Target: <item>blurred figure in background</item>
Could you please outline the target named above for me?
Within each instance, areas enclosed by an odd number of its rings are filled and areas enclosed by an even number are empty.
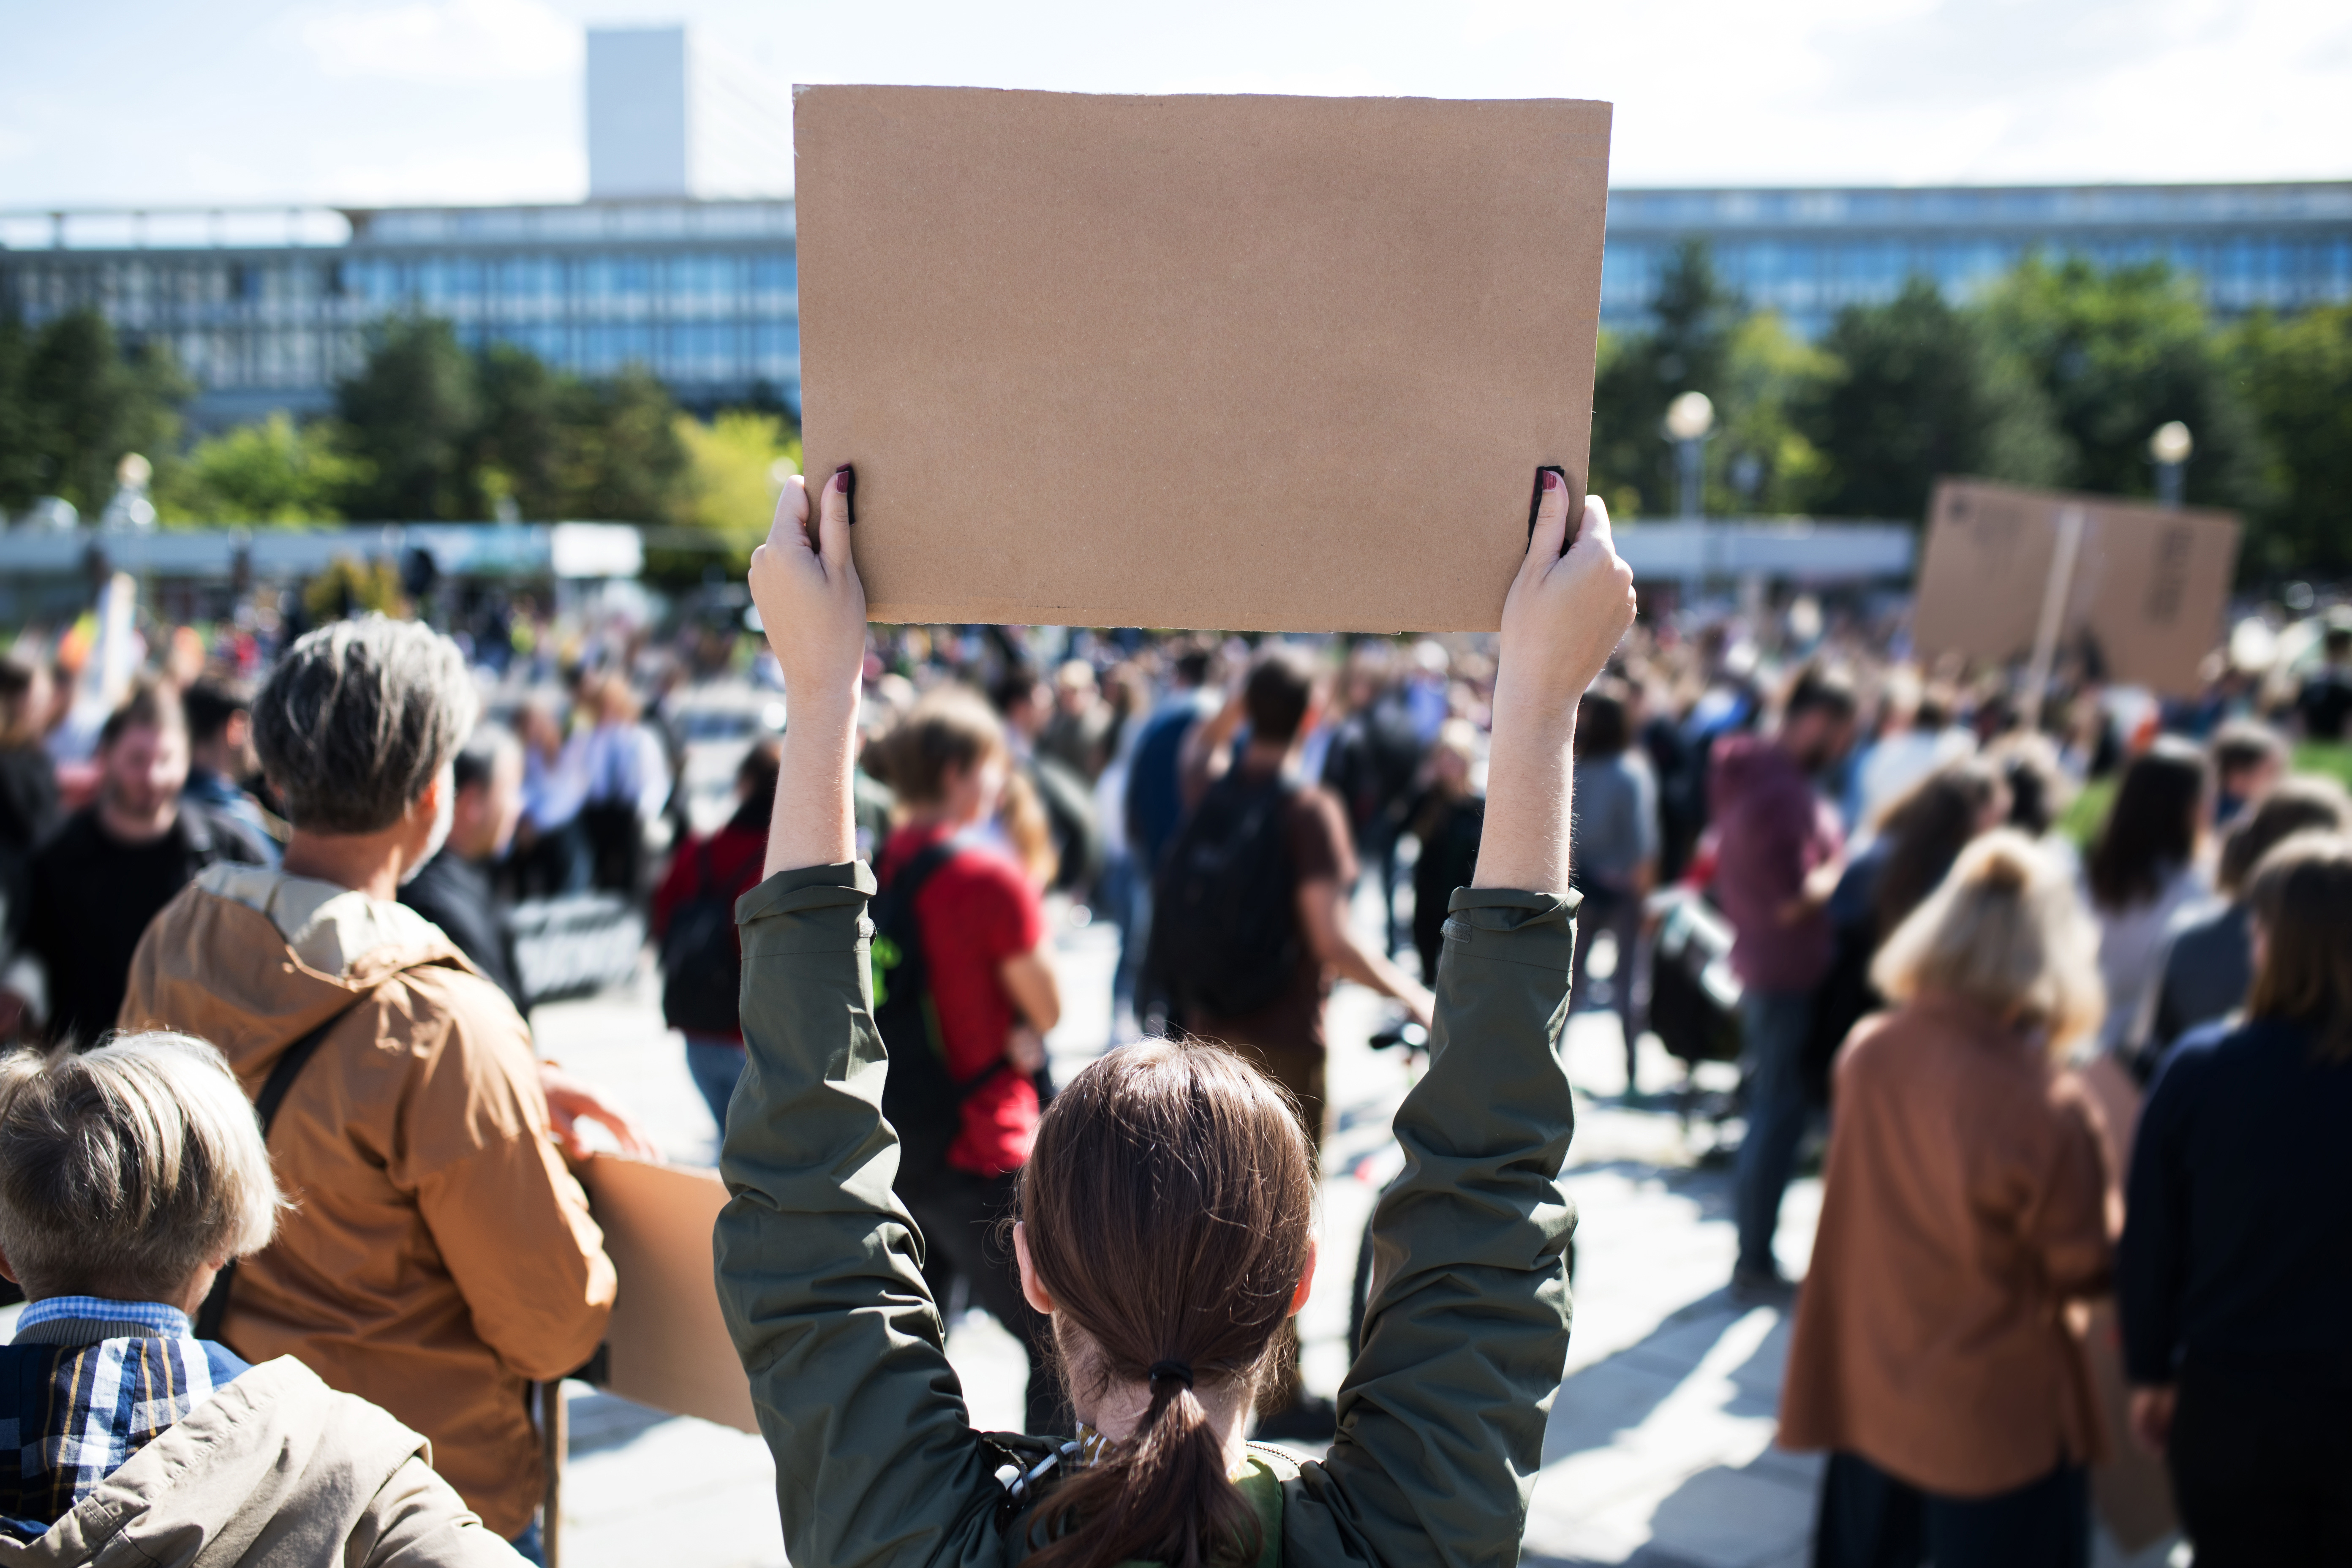
[[[134,952],[151,920],[204,869],[221,860],[267,866],[273,857],[257,834],[207,805],[182,798],[189,763],[187,724],[177,695],[167,684],[143,683],[105,721],[98,737],[99,792],[96,802],[73,815],[37,852],[32,866],[26,942],[46,973],[49,1038],[85,1047],[114,1026]]]
[[[1835,960],[1816,997],[1807,1073],[1809,1097],[1826,1105],[1832,1058],[1857,1022],[1885,1004],[1869,978],[1877,953],[1893,932],[1937,889],[1969,841],[2006,823],[2011,808],[2009,791],[1999,768],[1989,760],[1971,758],[1945,764],[1919,780],[1886,807],[1867,845],[1847,863],[1827,909],[1838,943]]]
[[[281,851],[259,805],[247,787],[259,781],[260,766],[251,743],[250,691],[219,682],[200,679],[185,689],[181,696],[189,731],[190,763],[184,795],[243,825],[268,854],[272,865]]]
[[[2180,1516],[2200,1568],[2352,1563],[2352,1340],[2346,1335],[2347,1302],[2352,1299],[2352,838],[2305,833],[2273,848],[2254,869],[2248,896],[2256,966],[2242,1020],[2194,1032],[2170,1052],[2148,1096],[2133,1155],[2119,1273],[2121,1319],[2135,1437],[2166,1457]]]
[[[1029,1363],[1026,1429],[1053,1434],[1067,1425],[1055,1378],[1048,1321],[1023,1299],[1011,1251],[999,1231],[1036,1137],[1045,1035],[1060,1021],[1061,994],[1045,952],[1046,920],[1038,885],[992,841],[990,831],[1013,769],[1013,752],[995,711],[968,688],[950,683],[926,695],[880,746],[880,767],[898,799],[901,819],[876,862],[877,1024],[896,1063],[885,1107],[902,1141],[898,1189],[930,1248],[925,1272],[937,1301],[948,1304],[956,1281],[1022,1343]],[[932,1068],[918,1076],[919,1052]]]
[[[1739,1250],[1733,1283],[1742,1290],[1773,1292],[1787,1289],[1773,1249],[1780,1205],[1808,1119],[1802,1061],[1811,1033],[1813,996],[1834,958],[1833,935],[1825,909],[1838,876],[1843,842],[1838,813],[1816,784],[1851,749],[1858,707],[1852,684],[1839,672],[1809,667],[1793,682],[1774,735],[1728,734],[1716,742],[1709,794],[1717,853],[1713,891],[1736,933],[1728,961],[1742,983],[1741,1017],[1747,1068],[1748,1125],[1738,1152],[1736,1191]]]
[[[1660,850],[1658,794],[1645,755],[1633,745],[1635,716],[1632,690],[1614,678],[1604,677],[1581,697],[1575,731],[1571,864],[1576,889],[1581,892],[1570,994],[1572,998],[1585,995],[1592,942],[1605,931],[1611,938],[1616,963],[1608,981],[1611,1005],[1622,1023],[1628,1096],[1637,1093],[1637,1046],[1641,1029],[1635,990],[1636,953],[1645,900],[1655,885]],[[1445,903],[1435,905],[1442,924]]]
[[[530,1007],[518,973],[505,906],[488,869],[507,853],[522,815],[522,745],[509,730],[493,723],[482,723],[457,752],[451,768],[456,798],[448,838],[439,852],[398,889],[398,900],[433,921],[526,1016]]]
[[[1885,684],[1884,723],[1879,735],[1856,759],[1849,804],[1849,821],[1864,831],[1883,818],[1889,807],[1932,771],[1975,750],[1971,732],[1953,725],[1949,693],[1925,691],[1916,670],[1900,666],[1889,673]]]
[[[1453,891],[1472,882],[1483,831],[1485,801],[1475,786],[1478,740],[1476,728],[1465,720],[1450,720],[1441,729],[1431,759],[1432,783],[1408,816],[1408,829],[1419,843],[1419,855],[1413,865],[1414,906],[1412,934],[1423,984],[1433,987],[1443,944],[1443,931]]]
[[[1115,717],[1111,707],[1103,700],[1094,667],[1085,660],[1073,658],[1062,663],[1054,673],[1052,713],[1037,740],[1038,753],[1055,759],[1074,775],[1091,783],[1100,773],[1106,762],[1106,739]]]
[[[2108,1009],[2099,1037],[2100,1049],[2128,1067],[2131,1050],[2143,1037],[2163,962],[2163,936],[2179,912],[2207,896],[2210,888],[2200,859],[2210,807],[2210,782],[2204,755],[2190,743],[2163,736],[2127,764],[2100,836],[2084,860],[2084,881],[2101,931],[2099,961]]]
[[[2209,744],[2216,796],[2213,818],[2216,828],[2228,828],[2256,805],[2286,772],[2290,756],[2284,738],[2272,726],[2254,720],[2232,720],[2219,727]]]
[[[1801,1295],[1781,1401],[1780,1443],[1795,1450],[1829,1450],[1812,1562],[1825,1568],[2084,1568],[2091,1554],[2088,1466],[2103,1456],[2102,1432],[2083,1345],[2067,1325],[2068,1304],[2102,1289],[2110,1277],[2102,1135],[2093,1104],[2056,1067],[2067,1047],[2095,1029],[2101,1004],[2092,930],[2064,870],[2017,832],[1990,833],[1963,851],[1949,879],[1889,937],[1873,975],[1897,1010],[1863,1023],[1838,1057],[1834,1117],[1814,1255]]]
[[[552,704],[542,698],[528,703],[520,714],[524,757],[522,816],[518,829],[517,881],[523,898],[584,892],[591,883],[592,859],[581,815],[587,789],[585,733],[568,737]]]
[[[2322,638],[2322,665],[2303,681],[2295,698],[2295,711],[2305,738],[2314,741],[2341,742],[2347,739],[2347,726],[2352,726],[2352,623],[2344,608],[2333,611]]]
[[[1099,874],[1103,851],[1085,775],[1040,748],[1040,742],[1055,712],[1053,691],[1029,665],[1010,665],[992,692],[1013,758],[1013,773],[1004,802],[1004,827],[1019,857],[1047,887],[1084,901]],[[1035,826],[1042,825],[1047,843],[1037,843]]]
[[[682,1032],[688,1069],[720,1130],[724,1131],[727,1107],[746,1062],[740,1020],[740,945],[733,911],[737,900],[761,881],[782,755],[780,742],[770,737],[755,743],[743,758],[735,781],[736,810],[726,824],[709,836],[690,838],[677,847],[651,902],[651,930],[661,954],[664,975],[663,1011],[666,1024]]]
[[[0,1041],[13,1034],[23,1017],[26,990],[39,988],[39,980],[16,972],[17,952],[24,937],[30,895],[32,856],[61,817],[55,763],[41,742],[54,702],[53,688],[45,667],[11,657],[0,660]]]
[[[592,885],[633,899],[641,886],[645,867],[646,828],[660,816],[670,795],[671,773],[665,748],[650,726],[642,721],[642,707],[625,676],[615,673],[592,679],[583,689],[583,700],[595,717],[582,763],[586,783],[579,819],[585,833],[592,863]]]
[[[2254,973],[2246,886],[2256,866],[2276,847],[2298,832],[2352,832],[2352,799],[2335,779],[2320,776],[2292,777],[2272,788],[2224,839],[2217,874],[2220,908],[2183,910],[2168,931],[2150,1027],[2139,1058],[2147,1075],[2153,1075],[2169,1047],[2193,1028],[2222,1018],[2244,1004]]]

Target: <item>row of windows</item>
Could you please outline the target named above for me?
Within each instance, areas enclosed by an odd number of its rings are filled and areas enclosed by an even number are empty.
[[[631,364],[643,364],[666,382],[682,384],[743,384],[764,380],[788,386],[797,384],[799,345],[796,321],[771,320],[725,322],[567,324],[545,322],[476,324],[460,329],[460,339],[474,348],[502,342],[522,347],[559,367],[592,376],[610,375]],[[159,334],[191,376],[206,389],[312,389],[326,386],[359,369],[364,359],[364,335],[354,329],[292,329],[186,330]]]
[[[464,256],[352,259],[336,265],[341,291],[378,307],[417,305],[453,310],[477,305],[488,308],[569,300],[576,303],[641,301],[675,314],[735,308],[746,296],[787,300],[797,293],[796,258],[791,252],[745,254],[528,256],[486,260]]]
[[[1817,242],[1780,238],[1749,240],[1715,237],[1711,258],[1723,279],[1756,305],[1799,311],[1890,300],[1912,276],[1924,276],[1960,298],[2003,272],[2037,246],[2030,237],[1925,242],[1891,237]],[[2210,304],[2224,310],[2296,307],[2352,299],[2352,234],[2303,238],[2252,235],[2207,240],[2131,237],[2072,248],[2105,266],[2162,259],[2200,279]],[[1602,306],[1605,318],[1621,319],[1647,310],[1675,246],[1660,241],[1610,245],[1603,255]]]
[[[2116,224],[2158,227],[2201,224],[2352,220],[2352,182],[2238,186],[2168,187],[2158,186],[1747,190],[1612,190],[1609,197],[1613,226],[1676,228],[1751,225],[1918,225],[2069,226]]]

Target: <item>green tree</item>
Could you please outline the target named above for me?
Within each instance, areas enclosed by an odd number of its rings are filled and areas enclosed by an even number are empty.
[[[1706,507],[1712,513],[1735,515],[1795,513],[1814,510],[1827,464],[1802,424],[1802,415],[1820,384],[1835,372],[1831,355],[1794,336],[1775,312],[1748,314],[1731,331],[1713,396],[1717,411],[1716,432],[1707,447]]]
[[[2253,517],[2244,552],[2245,574],[2261,580],[2352,574],[2352,306],[2334,305],[2283,318],[2265,312],[2246,320],[2230,344],[2232,382],[2252,408],[2267,447],[2273,479],[2268,495]],[[2190,472],[2203,458],[2201,434]]]
[[[111,326],[98,310],[84,309],[57,317],[0,357],[20,356],[20,371],[7,378],[14,389],[0,399],[16,405],[15,433],[5,436],[10,451],[0,462],[11,489],[31,489],[12,499],[19,505],[38,494],[60,495],[93,521],[116,489],[116,467],[126,453],[140,451],[162,472],[175,458],[180,430],[178,409],[193,391],[162,344],[141,344],[125,353]]]
[[[1906,519],[1923,518],[1937,477],[1969,475],[2031,484],[2058,484],[2067,476],[2070,450],[2042,389],[2017,357],[1998,353],[1981,316],[1948,304],[1930,281],[1915,276],[1895,299],[1884,304],[1849,307],[1841,312],[1821,344],[1832,367],[1802,410],[1801,421],[1824,460],[1817,506],[1827,516]]]
[[[168,485],[159,486],[154,499],[165,524],[228,522],[289,524],[340,521],[339,500],[361,478],[359,466],[340,448],[337,428],[326,421],[299,426],[283,410],[271,413],[263,423],[238,426],[196,443]]]
[[[631,366],[611,380],[571,384],[568,395],[561,495],[566,518],[655,524],[682,524],[688,521],[690,458],[675,426],[677,406],[665,386],[643,367]]]
[[[1673,506],[1675,480],[1671,450],[1660,433],[1666,405],[1684,390],[1699,390],[1720,402],[1734,339],[1745,313],[1737,296],[1720,281],[1703,242],[1693,240],[1680,246],[1663,271],[1651,329],[1629,335],[1604,334],[1596,373],[1590,487],[1607,500],[1614,514],[1633,518],[1646,510],[1665,511]]]
[[[0,514],[21,510],[40,493],[41,468],[25,378],[30,350],[29,336],[20,319],[13,313],[0,313]]]
[[[2147,441],[2168,420],[2185,421],[2194,435],[2198,452],[2186,478],[2189,502],[2257,510],[2268,498],[2268,476],[2252,410],[2231,384],[2222,348],[2194,283],[2160,260],[2104,269],[2075,256],[2053,264],[2037,256],[2023,260],[1987,296],[1981,310],[1998,352],[2011,355],[2045,400],[2066,449],[2057,482],[2096,493],[2147,497],[2155,485]]]
[[[745,559],[768,531],[784,476],[796,472],[802,450],[797,436],[787,434],[787,423],[782,416],[740,409],[720,411],[708,425],[681,414],[674,426],[689,457],[688,523],[727,539],[739,557]]]
[[[510,344],[494,344],[480,353],[477,367],[480,412],[469,446],[469,457],[479,492],[493,511],[502,499],[511,499],[518,517],[533,521],[556,520],[567,514],[563,473],[566,422],[577,402],[577,384],[527,351]]]
[[[477,361],[461,347],[448,321],[396,316],[375,328],[364,367],[337,388],[337,402],[349,451],[361,464],[342,500],[347,516],[368,521],[476,520],[487,512],[472,456],[482,415]]]

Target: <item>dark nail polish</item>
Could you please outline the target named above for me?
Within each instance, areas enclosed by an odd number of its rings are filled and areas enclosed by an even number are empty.
[[[836,468],[834,478],[835,483],[845,497],[854,497],[855,478],[853,466],[845,463]]]
[[[1548,467],[1540,470],[1542,488],[1548,491],[1561,489],[1564,484],[1563,477],[1558,469]]]

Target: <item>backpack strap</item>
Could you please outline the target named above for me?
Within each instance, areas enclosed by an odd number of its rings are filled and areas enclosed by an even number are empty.
[[[895,901],[902,900],[910,907],[913,900],[936,872],[953,858],[957,848],[951,836],[929,845],[916,855],[903,868],[896,869],[888,886],[881,891]]]
[[[343,1006],[295,1042],[278,1058],[253,1105],[265,1144],[276,1114],[301,1069],[335,1028],[374,994],[371,990]],[[196,1338],[216,1342],[225,1318],[237,1262],[233,1258],[220,1268],[194,1321]]]

